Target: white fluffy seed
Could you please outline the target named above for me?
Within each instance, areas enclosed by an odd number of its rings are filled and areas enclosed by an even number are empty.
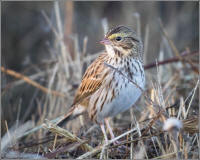
[[[164,122],[163,130],[166,131],[168,131],[174,128],[180,130],[183,126],[181,121],[176,118],[172,117],[168,119]]]

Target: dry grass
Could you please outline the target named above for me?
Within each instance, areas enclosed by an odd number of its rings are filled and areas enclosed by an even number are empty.
[[[169,159],[173,158],[198,159],[200,146],[199,140],[198,115],[199,110],[198,105],[198,87],[199,85],[197,64],[193,60],[196,55],[190,56],[191,51],[184,51],[188,53],[187,58],[179,52],[175,45],[168,35],[163,26],[161,24],[161,33],[163,37],[162,45],[172,51],[175,61],[167,61],[167,64],[163,63],[158,67],[159,62],[164,61],[163,56],[165,50],[161,47],[157,64],[150,66],[157,71],[153,73],[146,67],[146,90],[138,103],[128,112],[119,115],[112,119],[114,131],[117,136],[114,140],[110,140],[108,145],[104,145],[103,136],[98,126],[94,124],[82,126],[85,117],[80,117],[73,121],[72,125],[64,129],[53,124],[62,117],[61,113],[66,113],[72,101],[76,87],[80,82],[83,74],[84,66],[88,66],[99,54],[87,55],[87,37],[84,38],[84,44],[82,52],[78,43],[78,39],[76,35],[73,37],[75,54],[73,59],[70,53],[69,48],[64,42],[64,35],[58,2],[54,2],[54,6],[56,18],[56,26],[53,25],[51,21],[45,13],[43,13],[45,19],[55,35],[55,43],[53,47],[57,53],[51,59],[55,62],[46,69],[47,79],[47,89],[40,100],[37,104],[38,115],[32,118],[32,120],[23,124],[19,124],[19,118],[15,126],[7,126],[7,132],[3,137],[1,143],[2,158],[76,158],[80,159],[87,158],[96,158],[151,159],[149,158],[159,159],[164,158]],[[173,138],[169,132],[163,132],[163,123],[170,117],[175,117],[183,122],[183,128],[178,133],[178,143],[174,143]],[[147,25],[145,32],[144,53],[147,54],[147,49],[150,43],[148,38],[149,28]],[[139,13],[132,15],[136,17],[139,35],[141,35],[140,22],[140,16]],[[102,19],[102,26],[105,33],[108,27],[107,19]],[[67,97],[56,96],[50,91],[64,93]],[[117,139],[121,142],[119,145],[112,145]],[[71,133],[76,128],[76,134]],[[52,134],[46,134],[49,130]],[[71,131],[69,127],[74,127]]]

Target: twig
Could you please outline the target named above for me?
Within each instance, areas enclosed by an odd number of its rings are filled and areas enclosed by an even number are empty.
[[[107,149],[108,149],[117,147],[125,144],[139,141],[150,138],[153,136],[157,136],[163,133],[163,131],[155,134],[154,135],[146,136],[142,136],[137,139],[128,141],[127,140],[119,144],[112,146],[108,146],[111,144],[125,136],[132,133],[133,132],[137,130],[138,129],[134,128],[126,132],[111,140],[109,140],[107,144],[100,146],[99,146],[95,148],[90,152],[88,152],[84,154],[77,158],[77,159],[81,159],[86,158],[95,154],[99,153],[102,149],[104,146],[106,150]]]
[[[176,155],[176,152],[171,152],[171,153],[159,156],[154,158],[155,159],[165,159],[163,158],[167,159],[165,158],[169,159],[173,157],[172,156]]]
[[[190,60],[186,59],[184,60],[182,56],[180,54],[178,50],[173,41],[169,38],[168,34],[163,25],[161,20],[159,18],[159,22],[160,24],[161,30],[166,38],[168,40],[169,44],[170,45],[172,50],[179,59],[179,60],[183,62],[184,61],[185,61],[190,64],[194,72],[195,71],[197,73],[199,73],[198,69],[194,66]],[[184,63],[183,64],[184,66]]]
[[[7,83],[5,86],[1,86],[2,90],[3,90],[1,94],[4,95],[8,89],[12,87],[13,88],[26,82],[22,79],[19,80],[16,80],[12,82]],[[34,80],[51,72],[49,71],[44,71],[37,73],[29,76],[29,79]]]
[[[142,136],[146,134],[148,130],[152,127],[156,120],[161,116],[164,111],[164,110],[165,109],[161,110],[157,113],[155,117],[153,117],[153,118],[148,125],[142,135]]]
[[[75,58],[74,55],[75,55],[74,46],[72,39],[69,37],[72,35],[73,31],[73,23],[74,3],[73,1],[66,1],[65,4],[65,16],[64,16],[65,18],[64,23],[65,21],[64,30],[64,38],[69,50],[70,57],[73,59]]]
[[[55,148],[57,141],[58,134],[56,134],[54,139],[53,148],[52,150],[55,150]]]
[[[60,50],[62,57],[62,59],[61,59],[65,69],[66,75],[66,76],[68,79],[70,75],[69,74],[69,69],[68,62],[72,61],[72,59],[69,53],[69,51],[67,47],[64,42],[64,35],[62,26],[63,26],[61,22],[60,10],[59,6],[59,2],[57,1],[55,1],[54,4],[55,13],[57,25],[59,38],[61,39],[59,45],[60,43]]]
[[[108,141],[108,143],[104,145],[96,147],[96,148],[91,151],[84,154],[77,158],[78,159],[82,159],[97,153],[99,153],[102,149],[104,146],[106,150],[107,149],[109,145],[113,143],[123,137],[135,131],[137,129],[133,128],[135,129],[132,129],[128,131],[113,139]]]
[[[53,25],[53,24],[45,12],[42,10],[41,12],[44,17],[44,18],[50,27],[57,38],[60,38],[59,35],[58,31],[56,29]]]
[[[149,25],[147,25],[145,29],[145,33],[144,44],[144,52],[143,56],[144,60],[143,58],[144,61],[144,64],[146,64],[147,58],[147,54],[149,42]]]
[[[180,61],[179,57],[172,57],[174,58],[169,58],[169,59],[157,62],[158,67],[159,65],[163,65],[166,64]],[[182,57],[191,56],[199,53],[199,51],[195,51],[191,52],[184,51],[181,55]],[[154,62],[154,63],[146,65],[144,67],[145,70],[155,67],[156,67],[156,62]]]
[[[161,29],[162,32],[168,41],[170,46],[171,46],[172,49],[176,56],[181,60],[182,60],[182,57],[181,57],[179,52],[172,40],[170,39],[162,23],[161,19],[159,19],[159,22]]]
[[[48,143],[54,140],[55,138],[55,136],[53,135],[39,139],[36,140],[38,141],[33,141],[32,139],[27,142],[24,143],[19,146],[13,146],[8,148],[9,150],[13,150],[11,149],[16,150],[20,150],[29,148],[40,145],[45,145],[43,144]],[[58,137],[58,140],[62,140],[64,138]]]
[[[36,127],[31,129],[32,130],[29,130],[22,135],[21,135],[15,138],[18,139],[19,139],[28,135],[37,131],[43,127],[41,126],[44,124],[40,124],[42,125],[37,126]],[[56,123],[65,117],[65,115],[63,115],[61,116],[56,118],[50,121],[50,122],[55,123]]]
[[[46,88],[38,83],[30,79],[29,77],[25,76],[24,75],[10,69],[6,69],[3,67],[1,67],[1,71],[7,74],[16,78],[24,80],[24,81],[33,86],[39,89],[45,93],[49,94],[49,93],[53,95],[62,97],[66,97],[67,96],[63,93],[58,92],[54,90],[49,90],[51,89]]]
[[[164,133],[165,132],[162,131],[158,132],[158,133],[146,136],[142,136],[137,138],[133,140],[127,140],[123,141],[119,144],[113,145],[115,146],[110,146],[109,149],[115,148],[123,145],[129,144],[135,142],[141,141],[147,139],[157,136],[159,136],[159,135]]]
[[[49,159],[55,159],[56,155],[57,155],[64,152],[68,151],[68,152],[72,151],[78,147],[82,145],[83,145],[83,143],[75,142],[77,143],[73,143],[69,145],[61,147],[55,150],[44,155],[44,157],[47,157]]]
[[[119,70],[111,65],[105,62],[103,63],[108,67],[109,67],[114,70],[120,74],[124,77],[126,78],[138,88],[143,92],[145,91],[136,83],[129,78],[125,75],[123,74],[125,73],[123,73]]]
[[[11,87],[15,87],[24,83],[25,81],[22,79],[19,80],[14,82],[11,82],[4,87],[2,86],[3,91],[2,94],[3,95],[7,89]],[[53,69],[48,69],[50,70],[39,72],[41,73],[37,73],[33,75],[29,76],[29,79],[34,80],[49,73],[52,73]],[[98,57],[101,52],[103,52],[104,51],[100,51],[100,52],[98,52],[92,55],[90,55],[86,57],[84,57],[82,61],[84,62],[82,63],[88,63]],[[67,64],[71,67],[75,67],[73,66],[77,65],[77,61],[72,61]],[[46,62],[42,63],[37,65],[45,65],[49,63],[50,62]],[[58,61],[59,60],[55,60],[50,63],[57,63]]]

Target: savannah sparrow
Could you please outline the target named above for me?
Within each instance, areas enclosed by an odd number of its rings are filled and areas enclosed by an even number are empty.
[[[104,122],[108,128],[112,139],[114,135],[107,119],[127,110],[137,101],[140,96],[142,92],[141,88],[144,89],[145,81],[144,71],[142,59],[143,51],[143,46],[142,42],[135,32],[129,28],[124,26],[117,26],[108,31],[104,39],[100,43],[104,44],[106,49],[87,69],[82,79],[82,81],[76,93],[73,104],[71,109],[65,116],[65,120],[70,119],[85,112],[88,112],[90,119],[99,124],[100,125],[105,139],[107,143],[108,141],[107,136],[105,131]],[[131,83],[130,80],[138,84]],[[113,68],[109,67],[108,65],[112,66]],[[114,68],[118,70],[112,69]],[[123,73],[123,75],[119,73]]]

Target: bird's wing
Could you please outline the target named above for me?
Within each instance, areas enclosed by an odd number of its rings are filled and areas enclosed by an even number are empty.
[[[73,105],[78,104],[79,104],[85,100],[85,99],[89,97],[100,88],[105,77],[105,76],[109,73],[105,71],[104,61],[107,55],[108,54],[103,53],[89,66],[84,75],[82,79],[82,81],[76,93],[74,100]]]

